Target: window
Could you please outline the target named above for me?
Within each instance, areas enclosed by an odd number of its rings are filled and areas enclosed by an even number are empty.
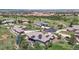
[[[41,33],[40,35],[39,33],[38,38],[41,39],[42,37]]]
[[[36,37],[34,35],[30,37],[32,38],[32,39]]]
[[[46,37],[49,37],[49,35],[46,35]]]

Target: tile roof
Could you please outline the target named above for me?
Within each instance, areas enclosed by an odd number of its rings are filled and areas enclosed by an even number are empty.
[[[79,25],[72,25],[72,28],[77,29],[79,29]]]
[[[25,31],[21,28],[13,28],[13,30],[19,33],[23,32]]]
[[[36,24],[34,25],[41,26],[48,26],[48,23],[42,22],[37,22],[33,24]]]
[[[4,20],[6,21],[2,21],[2,23],[11,23],[16,21],[14,20]]]
[[[46,29],[43,31],[48,32],[56,32],[57,30],[53,28],[48,28],[50,29]]]
[[[54,35],[50,34],[51,35],[47,34],[49,35],[47,36],[41,32],[30,32],[32,33],[27,33],[27,36],[32,39],[37,41],[46,42],[50,40],[50,38]]]

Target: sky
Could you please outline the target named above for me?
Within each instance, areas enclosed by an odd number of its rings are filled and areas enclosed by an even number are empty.
[[[0,0],[0,9],[79,9],[79,1],[77,0]]]

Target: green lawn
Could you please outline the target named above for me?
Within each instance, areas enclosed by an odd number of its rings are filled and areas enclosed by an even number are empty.
[[[50,50],[72,50],[72,46],[66,43],[61,44],[63,43],[56,43],[51,45],[53,46],[47,49]]]

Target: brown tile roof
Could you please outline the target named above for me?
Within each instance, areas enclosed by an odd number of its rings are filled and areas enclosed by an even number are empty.
[[[32,39],[37,41],[46,42],[50,40],[50,38],[54,35],[50,34],[50,36],[48,33],[48,36],[44,34],[41,32],[30,32],[32,33],[28,33],[27,36]]]

